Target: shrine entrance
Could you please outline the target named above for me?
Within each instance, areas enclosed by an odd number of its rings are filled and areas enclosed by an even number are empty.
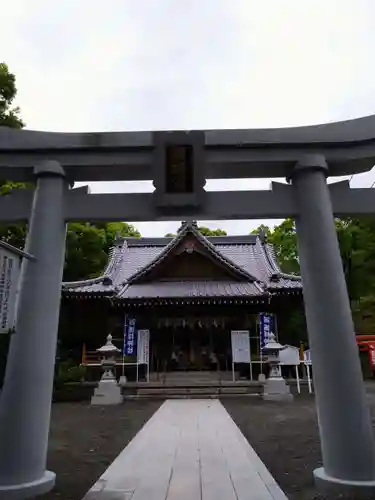
[[[181,330],[177,330],[173,336],[173,340],[171,362],[172,366],[174,366],[176,370],[202,370],[209,369],[209,356],[211,351],[210,342],[210,335],[206,332],[198,332],[195,330],[191,330],[188,332]]]
[[[32,497],[51,490],[56,476],[46,469],[46,461],[65,247],[66,223],[70,221],[141,221],[195,219],[200,220],[277,219],[293,217],[296,224],[307,324],[312,356],[323,465],[314,471],[317,484],[340,491],[348,489],[354,499],[366,490],[373,495],[375,491],[375,443],[353,328],[353,323],[333,217],[375,214],[375,196],[372,188],[351,189],[348,181],[328,185],[327,176],[346,176],[371,170],[375,162],[375,115],[345,122],[293,128],[246,130],[216,130],[69,134],[14,130],[0,126],[0,174],[3,179],[24,182],[36,181],[36,188],[0,198],[0,220],[11,224],[29,221],[26,249],[36,260],[23,262],[22,283],[17,300],[16,333],[11,338],[0,408],[0,499]],[[271,190],[210,192],[204,189],[206,179],[276,178],[287,178],[289,184],[273,183]],[[69,189],[76,182],[133,181],[152,180],[156,191],[149,193],[90,194],[87,188]]]
[[[159,373],[178,371],[209,371],[232,372],[232,355],[231,334],[232,330],[244,330],[249,332],[251,347],[251,356],[253,360],[259,360],[259,337],[257,332],[258,326],[259,306],[247,303],[240,305],[223,305],[219,306],[212,304],[196,306],[179,304],[172,308],[163,306],[154,307],[152,315],[148,309],[132,309],[131,313],[136,319],[139,328],[148,328],[150,332],[150,372]],[[120,338],[122,333],[121,313],[118,315],[117,329],[113,335]]]
[[[220,331],[204,330],[195,330],[177,330],[173,335],[172,354],[171,359],[172,363],[176,370],[211,371],[225,370],[228,365],[226,358],[230,352],[230,336],[229,332],[221,330]]]
[[[151,362],[151,371],[155,372],[178,371],[227,371],[231,370],[231,348],[230,331],[222,329],[212,329],[164,328],[161,330],[151,330],[150,348]]]

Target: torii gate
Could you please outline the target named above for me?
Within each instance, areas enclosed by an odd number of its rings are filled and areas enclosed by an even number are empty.
[[[347,175],[370,170],[375,163],[375,116],[345,122],[287,129],[155,132],[86,133],[82,134],[50,133],[0,128],[0,177],[17,181],[36,181],[36,191],[21,191],[0,199],[0,221],[13,223],[30,220],[26,250],[37,259],[33,262],[24,260],[16,332],[12,336],[0,408],[0,499],[25,498],[52,489],[56,475],[46,469],[46,460],[67,221],[130,220],[234,219],[295,217],[309,338],[314,364],[314,379],[323,461],[324,466],[313,472],[319,486],[353,490],[353,499],[363,491],[375,491],[375,447],[369,411],[367,405],[349,303],[333,217],[375,213],[375,191],[371,189],[351,189],[347,181],[328,186],[325,177]],[[273,183],[270,191],[228,192],[204,192],[204,183],[207,178],[252,178],[285,177],[290,185]],[[156,192],[144,194],[89,194],[86,188],[69,189],[75,181],[113,181],[153,179]]]

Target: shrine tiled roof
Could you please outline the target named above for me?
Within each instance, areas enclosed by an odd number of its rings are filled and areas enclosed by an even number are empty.
[[[184,223],[176,237],[152,238],[118,238],[111,252],[108,264],[102,276],[91,280],[63,283],[63,293],[67,296],[90,295],[114,296],[120,298],[140,297],[143,292],[145,297],[157,296],[170,297],[185,296],[194,290],[198,293],[210,294],[214,293],[231,295],[246,294],[253,295],[275,293],[285,290],[302,290],[301,277],[283,273],[278,264],[272,247],[260,235],[203,237],[194,223]],[[143,276],[166,257],[178,244],[184,236],[189,232],[194,234],[215,259],[241,278],[241,287],[235,279],[231,282],[200,282],[199,285],[190,281],[168,282],[162,282],[135,284],[138,278]]]
[[[255,283],[244,282],[200,281],[181,281],[177,282],[156,282],[133,284],[124,287],[118,295],[118,299],[140,299],[145,297],[150,298],[199,298],[208,297],[212,298],[258,296],[263,294],[263,290]]]
[[[251,269],[247,269],[243,266],[238,264],[232,259],[219,250],[218,246],[211,242],[210,239],[202,235],[194,223],[184,223],[181,227],[176,237],[172,238],[170,242],[166,245],[160,253],[145,266],[141,269],[137,270],[133,275],[128,278],[128,282],[132,282],[143,276],[153,268],[158,265],[169,255],[170,255],[173,251],[186,236],[189,233],[193,234],[196,239],[201,243],[208,253],[212,255],[217,261],[223,264],[232,271],[239,274],[242,278],[245,278],[251,281],[256,281],[258,278],[251,273]]]

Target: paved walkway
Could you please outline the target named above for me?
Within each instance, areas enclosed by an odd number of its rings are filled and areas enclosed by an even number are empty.
[[[159,409],[107,470],[83,500],[287,500],[287,498],[246,440],[225,409],[218,400],[168,400]]]

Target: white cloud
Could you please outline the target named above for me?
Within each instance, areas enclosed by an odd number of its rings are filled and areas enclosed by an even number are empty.
[[[81,131],[194,128],[239,128],[299,125],[351,118],[375,112],[375,69],[372,63],[375,50],[375,35],[372,28],[375,11],[373,0],[262,0],[191,0],[187,2],[172,0],[89,0],[54,2],[47,0],[14,0],[2,8],[6,18],[0,33],[2,57],[16,74],[19,91],[18,101],[28,128],[59,131]],[[209,225],[226,228],[230,233],[249,232],[259,221],[220,221]],[[139,224],[144,234],[160,234],[175,230],[176,224],[163,223]],[[246,185],[256,188],[268,186],[270,180],[242,181],[234,181],[232,188]],[[354,178],[351,185],[370,185],[374,176],[370,173]],[[212,181],[216,189],[228,187],[228,181]],[[101,184],[93,189],[106,190],[107,186]]]

